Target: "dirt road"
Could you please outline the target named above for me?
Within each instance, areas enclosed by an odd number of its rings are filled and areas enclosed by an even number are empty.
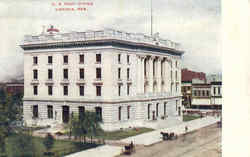
[[[206,127],[196,131],[188,134],[184,137],[184,136],[180,137],[176,140],[172,141],[165,141],[146,147],[137,147],[136,149],[136,153],[135,153],[130,156],[135,157],[221,157],[221,128],[217,128],[217,125],[212,125],[207,127]],[[124,157],[128,155],[123,155],[119,157]]]

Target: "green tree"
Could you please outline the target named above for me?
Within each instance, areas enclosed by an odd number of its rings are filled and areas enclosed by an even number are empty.
[[[15,132],[15,130],[12,126],[11,128],[11,123],[16,120],[20,120],[21,118],[21,112],[18,108],[17,104],[21,102],[21,96],[17,96],[14,100],[12,95],[5,93],[7,92],[3,89],[0,89],[0,141],[1,147],[0,151],[5,152],[5,146],[6,138],[10,135]]]
[[[44,139],[43,143],[47,151],[49,151],[53,148],[54,142],[55,141],[53,136],[49,133],[48,133],[46,137]]]
[[[21,132],[18,134],[11,136],[11,138],[9,138],[7,144],[8,147],[7,151],[8,157],[34,157],[36,151],[34,142],[30,132],[24,131],[26,132]]]

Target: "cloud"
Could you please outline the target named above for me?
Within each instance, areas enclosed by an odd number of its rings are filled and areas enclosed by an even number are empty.
[[[55,11],[55,7],[51,6],[52,0],[46,0],[41,1],[23,0],[15,1],[5,0],[0,2],[0,22],[1,28],[0,32],[2,36],[0,43],[0,81],[7,77],[15,76],[17,72],[22,72],[23,53],[19,46],[24,35],[29,34],[40,34],[42,30],[42,26],[52,24],[61,30],[61,32],[80,31],[101,29],[105,27],[109,27],[130,32],[137,32],[150,34],[150,0],[140,0],[136,1],[132,0],[88,0],[93,2],[93,6],[88,6],[86,12],[61,12]],[[220,32],[220,15],[221,10],[220,1],[216,0],[205,1],[203,0],[153,0],[153,28],[154,32],[159,32],[161,37],[181,43],[183,48],[186,53],[183,57],[183,66],[196,70],[210,73],[221,72]],[[59,2],[73,2],[68,0],[62,0]],[[74,2],[81,2],[76,0]]]

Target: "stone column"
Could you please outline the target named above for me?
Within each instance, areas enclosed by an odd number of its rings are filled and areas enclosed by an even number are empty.
[[[145,93],[144,88],[145,79],[144,72],[145,71],[144,67],[145,57],[141,57],[141,81],[140,79],[141,83],[140,81],[141,85],[141,93]]]
[[[161,73],[161,58],[158,57],[157,60],[157,67],[156,65],[157,69],[156,67],[157,72],[156,72],[157,86],[157,92],[160,93],[161,93],[161,80],[162,82]]]
[[[150,55],[148,62],[148,68],[149,66],[148,73],[148,82],[149,86],[148,87],[148,92],[151,93],[153,92],[153,59],[155,59],[151,56]]]
[[[142,77],[141,75],[142,73],[141,70],[142,72],[142,68],[141,65],[142,67],[141,61],[141,57],[137,55],[137,74],[136,72],[137,76],[136,74],[137,80],[137,94],[142,93],[142,89],[141,91],[142,87],[141,86],[142,84],[141,85]]]

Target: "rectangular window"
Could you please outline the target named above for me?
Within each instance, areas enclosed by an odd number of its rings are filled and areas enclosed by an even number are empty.
[[[127,64],[130,64],[130,57],[131,56],[127,55]]]
[[[36,65],[38,64],[38,58],[39,57],[35,56],[33,58],[33,64]]]
[[[101,54],[96,54],[96,63],[101,63]]]
[[[53,86],[48,86],[48,95],[52,95],[53,93]]]
[[[118,119],[120,122],[121,118],[121,105],[118,109]]]
[[[64,79],[68,79],[68,69],[63,69],[63,71]]]
[[[34,69],[33,72],[33,79],[36,80],[38,79],[38,73],[37,69]]]
[[[52,56],[48,56],[48,64],[52,64],[53,63],[53,59]]]
[[[175,65],[176,63],[176,68],[178,68],[178,62],[176,60]]]
[[[118,88],[118,96],[121,96],[121,85],[119,85]]]
[[[175,73],[175,80],[178,81],[177,70]]]
[[[197,95],[196,91],[193,91],[193,95],[196,96]]]
[[[33,86],[33,94],[36,95],[38,94],[37,86]]]
[[[33,118],[38,118],[38,105],[34,105],[33,108]]]
[[[69,95],[68,94],[68,86],[63,86],[64,97],[65,96]]]
[[[96,68],[96,77],[97,79],[101,79],[101,68]]]
[[[79,73],[80,76],[80,79],[84,79],[84,69],[82,67],[79,71],[80,75]]]
[[[80,96],[84,96],[84,86],[79,86],[79,88]]]
[[[83,106],[79,106],[79,119],[82,120],[84,119],[85,111],[85,107]]]
[[[79,55],[79,62],[80,64],[84,64],[84,55],[82,54],[83,55]]]
[[[96,96],[101,96],[101,86],[96,86]]]
[[[98,118],[98,119],[102,121],[102,108],[100,107],[96,107],[95,110],[96,110],[96,114]]]
[[[130,86],[131,85],[127,84],[127,95],[131,94],[130,93]]]
[[[121,68],[118,68],[118,79],[122,78],[121,77]]]
[[[48,119],[53,119],[53,106],[49,105],[48,104],[47,109]]]
[[[52,69],[48,69],[48,79],[53,79],[53,73]]]
[[[207,92],[207,96],[211,95],[210,94],[208,90]]]
[[[131,79],[130,78],[130,70],[131,69],[127,68],[127,80]]]
[[[130,119],[130,106],[127,106],[127,119]]]
[[[121,54],[118,54],[118,62],[120,65],[121,61]]]
[[[202,96],[205,96],[205,91],[202,91]]]
[[[216,87],[212,88],[214,89],[214,96],[216,93]]]
[[[64,64],[68,64],[68,55],[64,55],[63,58],[63,62]]]
[[[219,96],[221,93],[220,89],[222,88],[218,87],[218,92]]]

